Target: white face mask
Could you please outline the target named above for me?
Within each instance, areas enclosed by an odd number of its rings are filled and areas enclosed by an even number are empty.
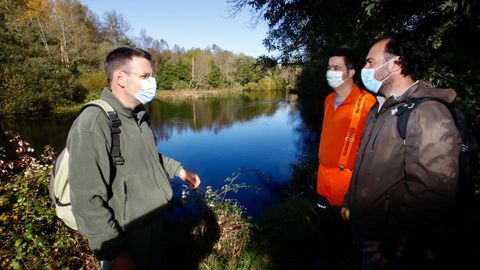
[[[328,85],[333,88],[336,88],[346,81],[342,79],[343,71],[334,71],[330,70],[326,72],[326,77]]]
[[[155,98],[156,94],[157,85],[156,84],[156,80],[154,77],[150,77],[150,78],[143,80],[140,81],[141,88],[139,92],[135,93],[134,96],[143,104],[145,104],[151,101]]]
[[[393,72],[381,81],[375,79],[375,75],[376,71],[389,62],[394,58],[391,58],[391,59],[376,68],[365,69],[365,68],[361,70],[361,77],[362,81],[367,89],[368,90],[375,94],[378,93],[379,90],[384,81],[390,77],[393,73]]]
[[[149,78],[141,80],[140,81],[140,91],[136,92],[126,87],[129,91],[133,93],[134,97],[143,104],[145,104],[151,101],[155,98],[156,94],[157,85],[156,84],[156,79],[153,77],[149,77]]]

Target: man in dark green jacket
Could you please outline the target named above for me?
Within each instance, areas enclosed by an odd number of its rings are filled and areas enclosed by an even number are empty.
[[[105,59],[105,70],[110,87],[103,90],[101,99],[107,101],[115,110],[121,122],[120,145],[122,155],[125,161],[123,165],[114,166],[110,154],[112,139],[112,133],[108,118],[101,109],[91,106],[85,109],[75,121],[72,126],[67,139],[67,147],[70,154],[69,161],[69,179],[71,190],[72,210],[80,232],[88,238],[90,247],[98,259],[106,261],[110,269],[158,269],[160,265],[161,235],[161,223],[158,215],[167,205],[172,196],[172,189],[168,180],[176,176],[187,182],[192,189],[197,188],[201,182],[198,175],[187,171],[177,162],[158,153],[153,133],[149,124],[149,116],[142,104],[149,103],[156,95],[156,84],[151,65],[151,56],[143,50],[124,47],[113,50]]]

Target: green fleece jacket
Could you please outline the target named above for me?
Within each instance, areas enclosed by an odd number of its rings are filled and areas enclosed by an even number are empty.
[[[110,154],[111,144],[111,129],[106,114],[99,108],[91,106],[86,108],[73,123],[67,139],[67,147],[70,155],[69,160],[69,179],[71,194],[72,210],[80,232],[88,238],[89,245],[97,258],[101,260],[113,258],[125,250],[129,231],[141,228],[150,222],[168,203],[172,196],[172,189],[168,180],[178,175],[182,167],[179,163],[158,153],[155,142],[153,133],[149,124],[149,117],[143,106],[139,106],[133,110],[124,106],[112,93],[109,89],[104,89],[101,95],[101,99],[107,101],[116,111],[121,121],[120,145],[122,155],[126,161],[123,165],[113,166]]]

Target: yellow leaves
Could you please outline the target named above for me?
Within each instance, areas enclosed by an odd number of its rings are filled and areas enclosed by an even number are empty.
[[[29,16],[29,18],[33,18],[44,21],[45,19],[50,17],[53,9],[53,4],[51,1],[47,0],[28,0],[27,2],[26,0],[26,5],[27,9],[25,13],[26,16]]]

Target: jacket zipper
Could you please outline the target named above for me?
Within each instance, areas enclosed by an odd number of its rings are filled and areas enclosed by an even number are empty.
[[[141,123],[138,125],[140,133],[141,136],[147,151],[152,155],[154,159],[151,160],[152,168],[153,167],[157,166],[156,165],[152,160],[153,160],[156,158],[159,158],[158,153],[159,152],[155,152],[157,153],[156,157],[155,156],[155,155],[150,148],[148,143],[145,138],[145,134],[143,134]],[[156,184],[158,189],[162,192],[166,193],[166,191],[161,186],[155,177],[155,179],[153,180]],[[162,169],[159,169],[160,173],[162,173]],[[167,180],[169,178],[165,175],[164,175]],[[152,135],[154,138],[153,132],[152,130]],[[154,142],[155,146],[156,148],[156,142]]]
[[[126,182],[123,182],[124,198],[124,205],[123,218],[124,222],[126,220],[127,210],[128,194]]]
[[[387,213],[388,215],[390,204],[390,196],[391,196],[390,192],[387,192],[386,195],[385,209],[385,213]]]

